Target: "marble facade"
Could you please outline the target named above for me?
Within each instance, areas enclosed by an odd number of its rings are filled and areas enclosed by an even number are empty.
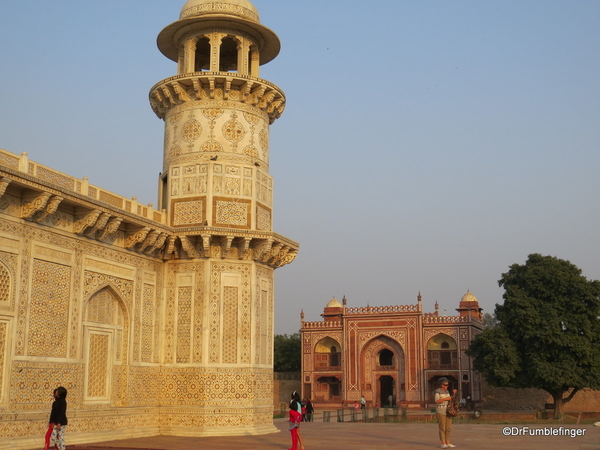
[[[160,51],[177,63],[177,75],[157,83],[150,91],[151,108],[165,124],[164,161],[160,179],[158,207],[144,205],[30,160],[27,154],[16,155],[0,149],[0,449],[39,448],[47,426],[52,390],[60,384],[68,388],[68,444],[160,434],[186,436],[253,434],[275,432],[272,422],[274,270],[295,260],[299,244],[272,231],[273,181],[269,173],[269,126],[283,113],[285,94],[273,84],[259,78],[258,67],[276,57],[280,47],[275,33],[260,24],[256,9],[248,0],[189,0],[182,8],[179,20],[166,27],[157,38]]]

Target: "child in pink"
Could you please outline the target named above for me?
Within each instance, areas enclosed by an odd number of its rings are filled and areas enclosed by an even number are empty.
[[[297,411],[290,406],[289,415],[289,421],[290,425],[289,426],[290,431],[292,440],[292,447],[288,450],[298,450],[298,428],[302,419],[302,414]]]

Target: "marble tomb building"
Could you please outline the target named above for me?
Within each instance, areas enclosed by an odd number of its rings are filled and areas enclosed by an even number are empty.
[[[285,94],[275,85],[259,77],[259,68],[277,56],[281,45],[275,33],[261,24],[257,10],[248,0],[189,0],[182,8],[179,19],[160,32],[157,43],[161,52],[175,63],[176,73],[150,89],[151,109],[164,121],[164,159],[160,177],[158,206],[144,205],[29,159],[0,149],[0,449],[40,448],[47,426],[52,390],[61,384],[68,389],[68,444],[153,435],[203,436],[270,433],[276,431],[272,423],[274,270],[295,260],[299,244],[273,231],[273,180],[269,172],[269,126],[283,113]]]

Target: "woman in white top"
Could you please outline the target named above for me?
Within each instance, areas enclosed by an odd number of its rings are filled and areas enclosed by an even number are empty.
[[[453,448],[456,446],[450,443],[450,436],[452,421],[452,417],[447,416],[446,411],[449,402],[452,398],[448,390],[449,379],[443,377],[438,380],[440,388],[435,390],[435,396],[436,410],[439,427],[439,435],[442,443],[441,448]],[[456,394],[457,390],[453,389],[452,395]]]

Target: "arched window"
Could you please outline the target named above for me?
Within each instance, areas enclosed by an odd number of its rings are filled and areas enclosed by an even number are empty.
[[[338,350],[340,347],[338,342],[330,337],[326,337],[317,343],[315,347],[315,366],[320,370],[340,370],[341,362],[341,352]]]
[[[379,360],[379,365],[382,366],[393,366],[394,364],[394,354],[391,350],[387,349],[383,349],[379,354],[378,356]]]
[[[428,350],[428,361],[430,369],[454,369],[458,368],[458,355],[456,341],[448,335],[440,333],[429,340],[427,348]]]
[[[220,50],[220,64],[219,71],[224,72],[236,72],[238,68],[238,44],[236,40],[229,36],[222,39]]]
[[[211,52],[209,39],[205,37],[198,38],[196,45],[194,71],[199,72],[203,70],[210,70],[210,54]]]

